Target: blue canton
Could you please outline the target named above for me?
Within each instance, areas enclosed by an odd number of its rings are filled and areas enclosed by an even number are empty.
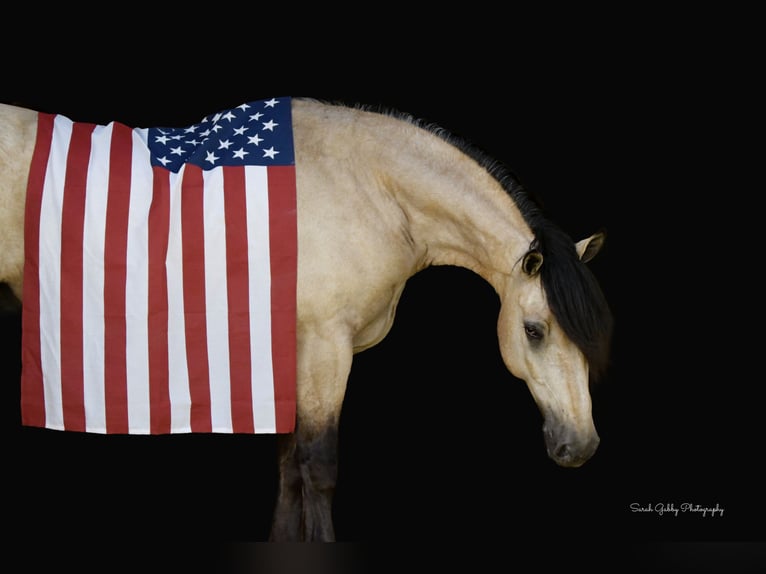
[[[291,119],[291,99],[286,97],[245,103],[230,110],[206,117],[196,124],[183,128],[150,128],[147,133],[152,165],[163,167],[176,174],[186,162],[207,170],[222,166],[269,165],[294,165],[294,155]]]

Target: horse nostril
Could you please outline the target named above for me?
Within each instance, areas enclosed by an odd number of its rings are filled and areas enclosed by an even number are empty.
[[[565,443],[557,447],[554,453],[556,459],[561,460],[569,460],[571,456],[571,451],[569,445]]]

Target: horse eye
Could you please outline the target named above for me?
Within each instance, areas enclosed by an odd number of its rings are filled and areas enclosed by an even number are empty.
[[[542,340],[544,333],[542,328],[538,324],[529,322],[524,322],[524,328],[525,334],[531,342],[537,342]]]

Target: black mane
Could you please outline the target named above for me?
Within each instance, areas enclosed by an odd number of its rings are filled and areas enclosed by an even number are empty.
[[[534,248],[543,254],[543,263],[540,269],[541,279],[550,308],[567,336],[578,346],[588,361],[593,380],[597,380],[605,373],[608,363],[612,326],[612,315],[599,284],[587,265],[579,259],[572,239],[559,228],[539,215],[533,215],[527,220],[535,234]]]
[[[420,120],[409,114],[387,108],[356,104],[355,108],[383,114],[408,122],[428,131],[450,143],[472,158],[495,178],[512,198],[536,237],[529,249],[535,249],[543,255],[543,263],[540,269],[541,281],[551,310],[567,336],[577,345],[588,361],[591,380],[596,381],[604,375],[608,364],[613,321],[612,314],[597,280],[585,263],[581,261],[576,251],[574,241],[558,226],[546,218],[542,210],[540,201],[524,188],[517,176],[505,166],[475,146],[438,125]]]
[[[567,336],[578,346],[588,361],[591,378],[596,381],[604,375],[608,365],[613,322],[612,314],[597,280],[587,265],[580,260],[571,237],[544,215],[539,201],[526,190],[514,173],[479,149],[439,127],[414,121],[419,125],[451,143],[475,160],[495,178],[512,198],[536,237],[530,248],[539,251],[543,256],[543,263],[540,270],[542,284],[551,310]]]

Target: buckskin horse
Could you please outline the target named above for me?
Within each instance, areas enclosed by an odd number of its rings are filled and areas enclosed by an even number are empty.
[[[588,461],[600,442],[593,420],[589,383],[605,374],[612,328],[611,312],[595,277],[586,264],[600,251],[606,236],[601,231],[575,242],[545,215],[515,177],[477,148],[439,128],[398,112],[329,103],[306,98],[291,99],[294,144],[297,221],[296,352],[296,407],[294,432],[279,434],[279,484],[269,540],[334,541],[332,506],[337,474],[337,448],[339,420],[354,355],[379,343],[392,327],[398,302],[409,278],[430,266],[445,265],[468,268],[489,283],[501,300],[496,332],[503,361],[514,377],[524,380],[543,417],[543,433],[548,456],[560,466],[577,467]],[[7,283],[22,303],[25,259],[25,200],[38,123],[38,111],[0,103],[0,281]]]

